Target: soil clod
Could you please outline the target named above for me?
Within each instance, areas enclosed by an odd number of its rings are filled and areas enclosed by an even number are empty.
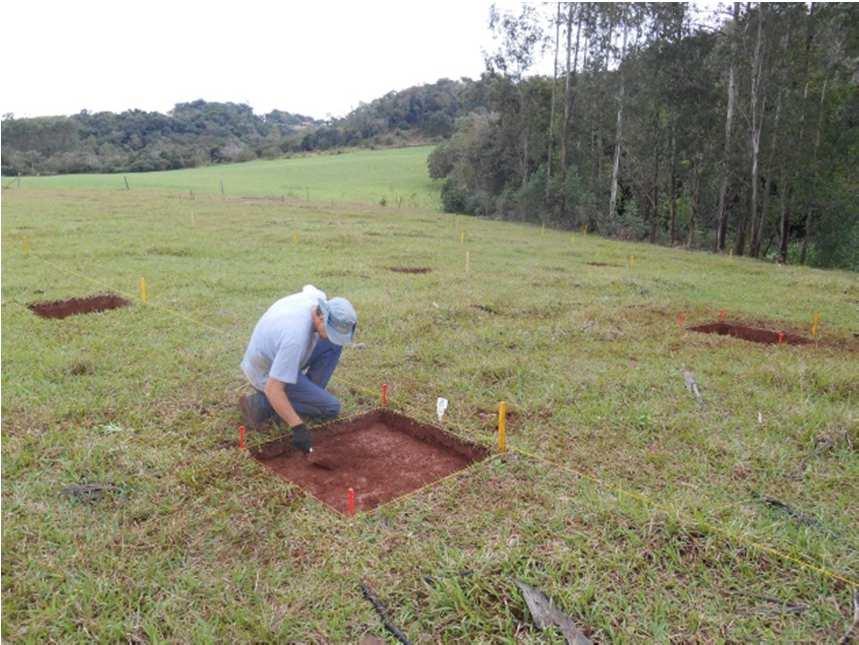
[[[129,301],[117,295],[107,293],[81,298],[74,298],[66,300],[39,302],[29,303],[28,308],[40,317],[54,319],[62,319],[72,315],[94,313],[127,306],[130,305]]]
[[[803,337],[781,331],[774,331],[760,328],[756,328],[734,323],[718,322],[691,327],[690,330],[702,333],[723,335],[763,344],[777,344],[800,345],[809,344],[809,340]]]

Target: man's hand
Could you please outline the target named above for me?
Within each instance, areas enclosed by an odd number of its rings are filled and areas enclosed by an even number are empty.
[[[306,456],[313,452],[311,436],[309,431],[305,424],[302,423],[292,428],[293,436],[292,443],[295,448],[301,450]]]

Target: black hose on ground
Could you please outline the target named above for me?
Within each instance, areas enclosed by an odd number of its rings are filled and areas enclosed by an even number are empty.
[[[404,645],[410,645],[410,641],[400,629],[390,622],[387,615],[387,610],[372,590],[366,583],[362,582],[361,589],[364,596],[372,605],[382,620],[384,627],[396,638]]]

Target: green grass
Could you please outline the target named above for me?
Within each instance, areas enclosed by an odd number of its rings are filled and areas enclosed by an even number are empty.
[[[392,619],[417,642],[563,642],[535,630],[513,579],[539,586],[599,641],[832,642],[842,635],[850,615],[850,585],[754,546],[760,543],[854,581],[859,577],[859,439],[857,357],[859,282],[854,274],[787,267],[447,215],[410,205],[379,207],[372,188],[361,198],[364,157],[396,169],[409,149],[235,166],[250,194],[275,196],[252,179],[252,168],[290,167],[329,194],[252,200],[233,193],[175,191],[190,173],[227,171],[221,168],[179,172],[146,190],[102,190],[93,184],[49,185],[84,178],[28,179],[3,193],[3,507],[3,637],[5,641],[356,642],[366,633],[385,634],[357,586],[366,579],[389,606]],[[393,406],[431,422],[437,395],[450,398],[449,421],[456,432],[489,444],[494,441],[493,409],[502,398],[517,412],[508,427],[512,452],[353,521],[344,520],[240,454],[234,447],[239,415],[234,401],[244,386],[238,365],[252,327],[271,301],[308,283],[351,299],[359,311],[361,349],[348,349],[331,385],[349,414],[371,409],[380,383],[390,383]],[[814,312],[822,313],[822,340],[808,347],[770,347],[689,332],[675,323],[682,311],[690,324],[716,319],[721,308],[734,320],[757,321],[804,333]],[[27,302],[86,295],[106,288],[135,299],[128,309],[55,321],[37,318],[25,308]],[[63,486],[94,481],[117,487],[97,503],[81,503],[61,495]],[[756,495],[775,497],[818,521],[810,526],[761,503]],[[322,161],[357,169],[355,176],[312,179]],[[705,400],[699,406],[683,385],[682,368],[693,370]],[[392,266],[426,266],[433,272],[415,275],[390,272]],[[148,280],[149,305],[135,300],[139,276]],[[421,174],[402,169],[404,186],[427,185]]]
[[[438,186],[428,177],[426,161],[431,145],[405,148],[380,150],[362,150],[345,153],[315,154],[293,158],[211,166],[175,171],[115,174],[84,174],[21,178],[21,187],[39,189],[75,189],[88,188],[110,190],[126,190],[125,179],[131,189],[156,189],[198,194],[221,194],[221,181],[226,196],[258,196],[315,201],[355,202],[378,205],[383,199],[388,206],[434,208],[439,205]],[[3,177],[4,185],[18,187],[15,178]]]

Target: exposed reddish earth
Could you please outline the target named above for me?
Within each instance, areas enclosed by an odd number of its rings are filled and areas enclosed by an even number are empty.
[[[348,488],[354,489],[356,511],[366,511],[444,477],[486,457],[490,453],[486,448],[465,442],[436,427],[424,424],[389,410],[381,409],[349,420],[333,422],[312,430],[314,451],[311,460],[292,448],[289,435],[264,445],[251,452],[255,458],[278,475],[308,491],[313,496],[343,513],[347,512]]]
[[[127,300],[114,294],[100,294],[92,296],[58,301],[35,302],[29,304],[28,308],[36,314],[44,318],[61,319],[72,315],[94,313],[127,306],[131,303]]]
[[[690,330],[702,333],[724,335],[758,343],[769,344],[779,344],[800,345],[809,344],[810,340],[797,335],[781,331],[774,331],[766,329],[750,327],[734,323],[724,322],[717,322],[691,327]]]

